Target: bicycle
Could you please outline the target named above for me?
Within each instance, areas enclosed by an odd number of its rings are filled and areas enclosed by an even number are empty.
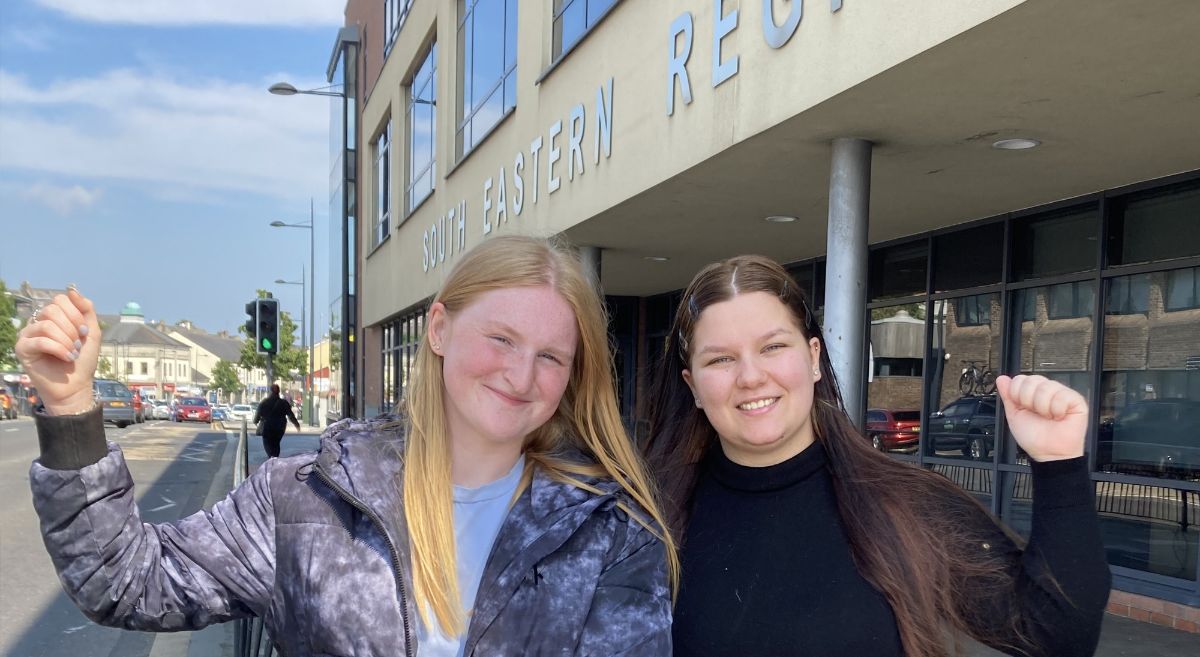
[[[994,393],[996,389],[994,372],[989,369],[982,370],[976,365],[981,361],[969,360],[961,360],[966,365],[963,369],[959,381],[959,390],[964,396],[977,395],[989,395]]]

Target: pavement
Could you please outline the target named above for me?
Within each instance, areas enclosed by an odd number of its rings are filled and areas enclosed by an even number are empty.
[[[1095,653],[1096,657],[1200,657],[1200,635],[1164,627],[1109,614],[1105,614],[1099,646]],[[973,642],[965,652],[966,657],[995,657],[1004,654]]]

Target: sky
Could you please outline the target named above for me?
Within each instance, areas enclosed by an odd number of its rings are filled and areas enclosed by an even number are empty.
[[[269,227],[270,222],[308,223],[311,198],[315,203],[317,327],[328,324],[328,195],[330,97],[271,95],[265,90],[273,83],[286,80],[301,89],[320,89],[343,15],[343,0],[3,0],[0,4],[0,279],[12,290],[25,281],[39,288],[62,288],[72,282],[95,301],[101,314],[117,314],[130,301],[139,303],[148,321],[189,321],[210,332],[234,330],[244,322],[244,306],[260,288],[272,291],[284,310],[300,318],[302,286],[274,284],[275,279],[299,281],[309,262],[309,230]]]

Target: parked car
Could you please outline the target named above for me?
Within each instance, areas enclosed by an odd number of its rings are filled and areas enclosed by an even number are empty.
[[[882,451],[903,451],[915,449],[919,441],[921,412],[917,409],[868,409],[864,426],[864,433],[871,442],[875,449]]]
[[[184,397],[177,401],[173,418],[175,422],[194,421],[208,423],[212,422],[211,408],[208,404],[207,400],[201,397]]]
[[[984,461],[990,459],[993,448],[996,425],[996,411],[997,399],[994,394],[982,396],[967,396],[956,399],[941,410],[930,415],[926,432],[932,452],[961,451],[962,455],[972,459]]]
[[[213,407],[211,410],[211,420],[214,422],[220,421],[222,422],[227,421],[228,417],[226,411],[220,407]]]
[[[1098,429],[1097,466],[1107,471],[1156,476],[1170,476],[1193,477],[1200,473],[1200,400],[1181,398],[1167,398],[1137,401],[1126,406],[1116,417],[1101,422]]]
[[[0,387],[0,420],[7,419],[17,419],[17,403],[14,397],[9,393],[7,389]]]
[[[248,404],[234,404],[228,416],[230,421],[239,421],[244,419],[248,422],[252,421],[256,412],[256,407]]]
[[[172,410],[170,404],[162,401],[157,401],[153,407],[153,419],[166,420],[172,419]]]
[[[136,421],[133,401],[134,395],[123,383],[113,380],[99,379],[94,381],[93,388],[96,401],[102,408],[103,422],[115,424],[119,428],[124,428]]]

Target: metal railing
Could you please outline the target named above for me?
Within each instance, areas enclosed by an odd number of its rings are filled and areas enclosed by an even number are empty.
[[[275,647],[265,627],[262,618],[256,617],[235,620],[235,657],[271,657],[276,654]],[[248,439],[248,426],[246,418],[242,418],[233,471],[233,487],[235,488],[249,477]]]

